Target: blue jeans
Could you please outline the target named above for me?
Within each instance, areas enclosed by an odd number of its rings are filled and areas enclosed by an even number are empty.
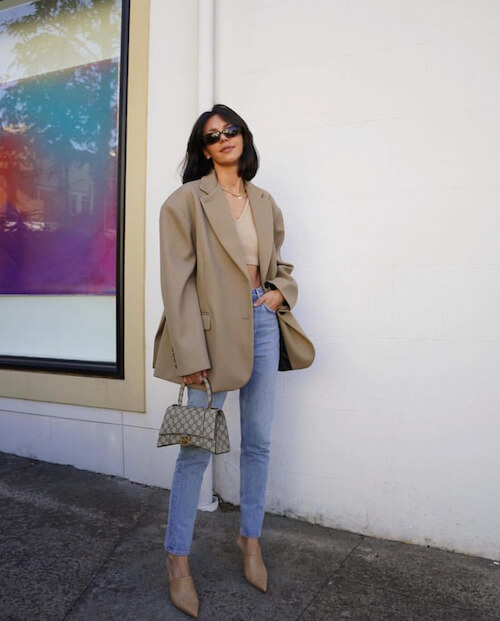
[[[240,533],[246,537],[260,537],[265,509],[265,500],[269,462],[271,427],[274,411],[276,379],[279,361],[279,329],[276,314],[262,304],[253,308],[254,332],[254,357],[252,374],[247,384],[241,388],[239,393],[241,434],[240,479]],[[170,496],[168,522],[164,546],[166,551],[176,555],[189,555],[203,475],[210,460],[211,453],[202,448],[181,446],[176,463]],[[188,388],[188,405],[206,405],[206,392]],[[218,392],[213,395],[213,407],[222,408],[227,392]],[[252,290],[252,302],[262,296],[264,292],[260,287]]]

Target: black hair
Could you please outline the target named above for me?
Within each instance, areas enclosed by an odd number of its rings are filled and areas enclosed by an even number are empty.
[[[208,119],[215,115],[222,117],[225,121],[241,128],[243,140],[243,151],[238,164],[238,175],[248,182],[254,177],[257,172],[259,164],[257,152],[253,142],[253,136],[245,121],[232,109],[222,104],[215,104],[210,111],[203,112],[196,121],[191,132],[188,142],[186,155],[182,167],[182,179],[183,183],[199,179],[209,173],[213,168],[213,159],[207,159],[203,151],[205,146],[204,127]]]

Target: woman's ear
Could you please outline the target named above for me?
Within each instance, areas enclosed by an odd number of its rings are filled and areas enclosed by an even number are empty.
[[[203,149],[203,152],[207,160],[211,159],[211,157],[207,149]]]

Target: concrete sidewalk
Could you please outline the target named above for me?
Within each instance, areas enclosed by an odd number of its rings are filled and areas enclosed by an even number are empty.
[[[68,620],[139,620],[143,621],[189,619],[169,603],[163,541],[168,502],[168,491],[132,483],[126,480],[0,453],[0,564],[0,617],[1,621]],[[472,621],[500,619],[500,564],[489,560],[371,538],[267,514],[261,542],[270,577],[267,595],[254,590],[243,578],[235,540],[238,527],[238,512],[220,511],[199,514],[191,558],[191,568],[200,599],[200,620],[249,620],[253,618],[277,621],[364,620],[435,620]]]

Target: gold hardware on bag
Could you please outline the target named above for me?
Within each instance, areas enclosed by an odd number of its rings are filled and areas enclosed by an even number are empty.
[[[190,445],[191,437],[190,435],[181,435],[179,441],[180,445],[183,446],[188,446]]]

